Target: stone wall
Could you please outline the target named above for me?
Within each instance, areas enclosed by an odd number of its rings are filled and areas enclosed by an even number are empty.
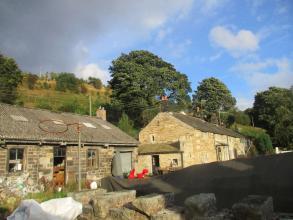
[[[142,170],[146,168],[147,170],[148,168],[149,173],[152,173],[152,155],[138,155],[138,160],[136,165],[135,166],[136,172],[138,173],[142,172]]]
[[[0,148],[0,177],[5,178],[9,177],[12,180],[15,175],[15,179],[23,173],[28,173],[30,179],[34,184],[38,184],[40,179],[44,177],[50,182],[53,178],[53,167],[54,163],[53,146],[23,145],[19,146],[15,145],[6,145],[7,149]],[[97,147],[82,147],[80,151],[81,161],[81,167],[82,179],[93,180],[98,180],[103,177],[111,175],[111,164],[114,152],[112,147],[107,148]],[[66,149],[66,159],[65,164],[66,174],[65,172],[66,183],[77,180],[78,170],[78,148],[75,146],[67,146]],[[10,173],[8,171],[8,162],[9,154],[8,156],[9,148],[22,147],[24,148],[23,165],[23,169],[24,170]],[[87,164],[86,158],[88,149],[97,149],[98,155],[98,163],[99,163],[95,169],[88,169]]]
[[[111,148],[106,148],[98,147],[96,152],[98,153],[98,165],[96,168],[92,169],[88,169],[87,166],[87,150],[90,149],[97,149],[94,147],[82,147],[80,150],[81,175],[82,180],[88,179],[86,180],[93,180],[97,181],[101,179],[103,177],[111,175],[111,164],[114,153],[114,148],[110,147]],[[76,146],[69,146],[71,147],[67,147],[66,154],[67,155],[66,160],[66,182],[73,182],[77,180],[78,176],[78,147]]]
[[[182,122],[173,117],[171,117],[169,113],[160,113],[139,133],[139,140],[142,144],[161,143],[171,143],[178,142],[181,136],[185,136],[189,134],[192,135],[193,133],[193,129]],[[154,141],[153,139],[152,135],[153,137],[154,135]]]
[[[228,156],[226,157],[220,157],[226,159],[233,159],[239,156],[245,155],[245,143],[241,142],[240,138],[231,137],[231,136],[215,134],[198,130],[187,125],[174,117],[169,113],[160,113],[139,133],[139,140],[142,144],[161,143],[169,143],[180,142],[180,150],[183,151],[183,167],[191,166],[192,165],[213,162],[218,160],[218,157],[216,147],[219,144],[226,144],[230,147],[227,152]],[[148,157],[139,155],[139,162],[144,164],[151,163],[151,159]],[[173,155],[166,154],[163,158],[168,158],[167,161],[171,160]],[[142,168],[142,164],[137,164],[138,170]]]
[[[0,176],[2,176],[6,175],[7,169],[7,150],[2,148],[0,148]]]
[[[181,168],[182,164],[181,159],[181,153],[171,153],[169,154],[157,154],[155,155],[159,155],[160,167],[160,168],[165,169],[167,169],[171,167],[171,164],[174,158],[178,160],[178,166],[175,167]],[[142,172],[143,169],[148,169],[149,173],[152,173],[152,155],[138,155],[138,161],[136,167],[136,173],[138,173]]]

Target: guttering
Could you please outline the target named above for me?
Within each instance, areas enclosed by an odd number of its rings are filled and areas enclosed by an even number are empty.
[[[66,143],[67,146],[72,145],[76,145],[79,143],[77,142],[73,142],[62,140],[26,140],[20,139],[22,140],[14,139],[5,139],[4,138],[5,144],[27,144],[46,145],[58,145]],[[82,141],[83,145],[93,146],[98,146],[96,145],[102,146],[106,146],[104,147],[111,146],[119,146],[123,147],[124,146],[138,146],[139,143],[118,143],[100,142],[83,142]]]

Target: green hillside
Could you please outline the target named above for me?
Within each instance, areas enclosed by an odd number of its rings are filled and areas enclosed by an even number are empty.
[[[46,109],[54,111],[71,112],[82,114],[89,114],[89,104],[91,98],[92,106],[92,112],[94,113],[97,107],[103,104],[110,102],[110,98],[111,90],[103,86],[101,89],[96,89],[91,85],[87,83],[82,83],[82,91],[77,92],[67,91],[64,92],[60,91],[56,91],[56,80],[37,80],[33,89],[30,89],[24,79],[22,84],[18,86],[17,91],[17,104],[27,107]]]

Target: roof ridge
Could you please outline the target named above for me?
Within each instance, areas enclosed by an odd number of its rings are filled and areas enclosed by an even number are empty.
[[[20,106],[13,104],[11,104],[0,102],[0,105],[5,105],[17,108],[21,108],[25,109],[41,111],[53,113],[58,114],[66,114],[85,117],[92,118],[93,118],[100,119],[98,118],[93,116],[78,114],[79,113],[66,112],[58,111],[54,111],[47,109],[38,108],[25,106]]]

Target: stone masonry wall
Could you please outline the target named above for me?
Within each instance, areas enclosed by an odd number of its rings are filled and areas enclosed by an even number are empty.
[[[178,120],[173,117],[170,117],[170,113],[159,113],[139,134],[139,141],[143,144],[159,143],[163,143],[178,142],[180,137],[183,136],[190,134],[192,135],[193,133],[192,128],[190,127]],[[152,141],[152,136],[154,136],[154,141]]]
[[[24,173],[28,173],[30,179],[35,183],[33,184],[38,184],[39,180],[44,176],[50,182],[53,178],[53,146],[44,146],[30,145],[26,146],[22,145],[24,149],[23,170],[19,172],[12,173],[8,173],[7,167],[8,157],[9,157],[7,149],[0,149],[0,177],[17,177]],[[99,163],[96,169],[88,169],[86,161],[87,151],[88,147],[83,147],[80,152],[81,160],[81,167],[82,179],[97,180],[103,177],[111,175],[111,164],[114,152],[113,148],[90,147],[93,149],[98,149],[99,159]],[[77,181],[78,167],[78,161],[77,146],[68,146],[66,149],[66,172],[65,176],[67,181],[65,182],[73,181]],[[19,147],[21,146],[14,145],[12,146],[7,146],[7,148]]]
[[[191,166],[192,165],[212,162],[217,160],[216,143],[224,143],[229,145],[229,151],[230,159],[233,159],[237,156],[241,155],[245,155],[245,144],[241,142],[240,138],[236,138],[225,135],[213,134],[214,133],[204,132],[200,131],[189,126],[173,117],[171,113],[160,113],[140,132],[139,136],[139,140],[142,144],[161,143],[169,143],[180,142],[180,150],[184,152],[183,155],[183,167]],[[139,163],[151,163],[151,159],[147,157],[143,157],[140,155]],[[138,164],[137,167],[141,168],[142,164]],[[168,154],[165,156],[168,157]],[[168,159],[171,160],[171,157]]]
[[[183,152],[184,150],[183,157],[183,166],[185,167],[190,166],[195,164],[199,164],[212,162],[217,160],[216,149],[215,151],[214,140],[214,135],[211,133],[203,132],[196,130],[195,129],[193,135],[186,136],[182,136],[180,139],[180,147]]]
[[[173,159],[177,159],[178,161],[178,165],[177,167],[181,168],[181,154],[179,153],[172,153],[168,154],[157,154],[155,155],[159,155],[160,167],[160,168],[165,169],[166,169],[170,167],[173,160]],[[136,173],[138,173],[142,172],[143,169],[148,169],[149,173],[152,173],[152,155],[138,155],[138,162],[136,166]]]
[[[98,180],[103,177],[111,175],[111,164],[114,153],[114,149],[112,147],[108,148],[104,148],[98,147],[97,150],[99,156],[98,157],[98,164],[97,168],[93,169],[88,169],[87,166],[87,150],[90,149],[95,149],[95,147],[82,147],[80,150],[81,173],[81,177],[84,181],[85,179],[92,180]],[[74,182],[77,180],[78,170],[78,148],[75,146],[69,146],[71,147],[67,147],[66,154],[67,158],[66,163],[66,182]]]
[[[142,172],[142,170],[146,168],[147,170],[148,168],[149,173],[152,173],[152,156],[150,155],[138,155],[138,160],[136,165],[135,166],[136,172],[138,173]]]
[[[5,176],[7,172],[7,150],[2,148],[0,148],[0,176]]]
[[[4,177],[9,176],[18,176],[22,173],[26,172],[29,173],[30,179],[37,183],[39,179],[44,175],[48,180],[52,180],[53,170],[53,147],[32,145],[28,146],[7,145],[7,149],[0,149],[0,176]],[[13,173],[8,173],[8,156],[9,148],[13,148],[16,147],[23,147],[24,149],[23,166],[23,170],[19,172]]]

